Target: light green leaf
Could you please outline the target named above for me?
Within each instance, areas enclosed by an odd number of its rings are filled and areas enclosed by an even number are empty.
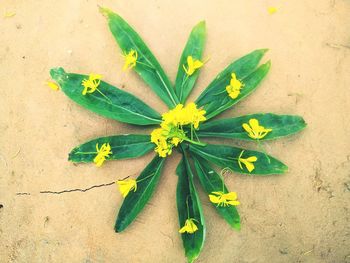
[[[192,154],[198,155],[203,158],[217,165],[222,168],[228,168],[235,172],[244,174],[259,175],[283,174],[288,171],[288,167],[280,161],[271,156],[265,154],[257,151],[247,150],[241,148],[222,145],[207,144],[206,146],[200,146],[190,145],[189,148]],[[241,168],[238,161],[240,155],[242,159],[246,159],[253,156],[257,157],[257,161],[253,162],[255,169],[249,172],[245,164],[240,161],[242,168]]]
[[[258,114],[254,114],[242,116],[234,118],[223,119],[213,120],[202,124],[197,134],[200,137],[218,137],[238,139],[247,140],[255,140],[248,136],[248,133],[243,129],[242,124],[245,123],[249,123],[249,119],[257,119],[260,125],[268,129],[272,129],[273,130],[260,140],[271,140],[290,135],[298,132],[302,130],[307,126],[304,120],[301,116],[291,115],[280,115],[269,113],[264,114],[259,112]]]
[[[63,68],[53,68],[50,72],[52,78],[58,83],[65,94],[74,101],[85,108],[105,117],[117,120],[122,122],[139,125],[150,125],[159,124],[161,121],[161,115],[133,95],[117,88],[103,81],[101,81],[96,91],[92,93],[88,93],[85,95],[81,95],[84,88],[82,85],[82,80],[90,78],[86,75],[83,75],[71,73],[66,73]]]
[[[202,60],[202,55],[204,47],[205,42],[206,32],[205,21],[202,21],[195,26],[192,31],[190,35],[181,57],[178,69],[175,85],[175,91],[181,103],[184,104],[186,100],[193,88],[199,75],[200,69],[196,70],[191,76],[187,76],[184,70],[183,66],[187,64],[187,57],[191,56],[195,59]]]
[[[98,138],[87,142],[74,148],[69,155],[69,161],[76,162],[82,162],[84,163],[93,162],[93,161],[97,154],[96,149],[96,143],[100,147],[105,143],[109,143],[111,147],[112,154],[106,160],[119,160],[123,159],[136,158],[144,155],[149,152],[153,149],[155,145],[150,141],[150,135],[124,134],[126,135],[121,135],[104,137]]]
[[[208,195],[216,191],[221,191],[225,193],[229,192],[221,177],[215,171],[209,164],[206,160],[197,156],[191,156],[193,157],[195,169],[200,182],[203,187]],[[218,206],[214,204],[216,210],[227,222],[231,227],[237,230],[240,230],[240,217],[237,210],[235,206]]]
[[[198,196],[197,192],[193,183],[193,174],[185,154],[184,153],[183,157],[176,170],[178,177],[178,181],[176,193],[176,198],[180,228],[184,227],[183,226],[188,218],[194,219],[194,222],[198,228],[198,230],[191,234],[186,232],[181,234],[185,251],[185,254],[189,262],[193,262],[199,255],[203,246],[205,239],[205,224],[202,210],[200,202]]]
[[[166,159],[156,156],[146,167],[141,173],[139,177],[136,179],[137,183],[137,191],[130,191],[124,200],[118,214],[115,226],[115,232],[121,232],[127,228],[135,219],[138,215],[143,209],[146,204],[151,198],[156,187],[158,183],[165,160]]]
[[[270,61],[262,65],[256,69],[262,57],[266,53],[267,49],[259,49],[261,50],[256,50],[232,63],[213,80],[196,101],[197,105],[204,108],[207,112],[206,116],[208,120],[229,108],[253,92],[269,70],[270,66]],[[235,73],[237,78],[243,82],[244,86],[236,99],[229,98],[226,87],[230,82],[232,73]]]
[[[117,14],[106,8],[100,8],[101,13],[107,17],[110,29],[115,39],[119,45],[123,53],[127,53],[132,50],[137,51],[138,56],[136,66],[133,68],[138,74],[168,106],[170,108],[174,108],[179,102],[171,83],[157,60],[150,50],[135,30],[122,18]]]

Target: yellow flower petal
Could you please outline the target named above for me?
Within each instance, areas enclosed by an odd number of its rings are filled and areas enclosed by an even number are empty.
[[[109,143],[103,143],[100,149],[98,146],[98,143],[96,143],[96,148],[97,154],[93,161],[97,167],[103,166],[102,165],[106,159],[111,153],[112,155],[111,147]]]
[[[132,49],[127,53],[125,52],[123,56],[124,56],[125,60],[124,66],[123,67],[123,71],[125,71],[132,68],[136,66],[137,60],[138,58],[138,54],[136,50]]]
[[[134,179],[126,179],[124,180],[119,180],[116,182],[118,186],[120,192],[124,198],[128,195],[130,191],[134,190],[134,193],[137,189],[137,181]]]
[[[275,7],[268,7],[268,12],[269,14],[273,14],[277,12],[277,8]]]
[[[184,226],[180,228],[179,233],[187,233],[192,234],[198,230],[198,228],[196,224],[194,222],[195,220],[191,218],[190,218],[186,220]]]
[[[98,87],[99,86],[101,81],[102,75],[91,73],[93,74],[89,74],[89,78],[87,79],[83,79],[82,81],[82,85],[84,88],[82,92],[83,95],[86,95],[87,93],[91,93],[95,92]]]
[[[55,82],[49,81],[48,80],[47,85],[53,90],[58,91],[59,89],[59,87]]]

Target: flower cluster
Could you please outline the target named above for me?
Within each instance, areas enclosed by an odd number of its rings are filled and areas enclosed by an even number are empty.
[[[160,157],[165,157],[172,153],[172,148],[180,143],[185,140],[186,141],[193,142],[193,134],[194,130],[199,128],[199,123],[205,121],[206,119],[205,115],[206,111],[201,109],[198,109],[195,103],[191,102],[185,107],[181,104],[179,104],[173,109],[167,112],[162,115],[162,123],[160,124],[160,128],[153,130],[151,134],[151,142],[155,143],[156,145],[155,151],[159,154]],[[191,129],[191,139],[187,137],[186,130],[183,129],[187,126]]]

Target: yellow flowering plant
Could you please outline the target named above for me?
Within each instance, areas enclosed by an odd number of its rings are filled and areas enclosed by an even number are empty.
[[[156,154],[151,162],[146,166],[137,178],[125,178],[116,182],[121,194],[124,198],[116,219],[115,232],[122,232],[132,223],[150,199],[159,181],[165,161],[176,151],[183,155],[176,171],[178,178],[176,197],[179,225],[179,233],[182,238],[186,257],[190,263],[197,258],[204,244],[206,228],[201,205],[194,182],[196,177],[207,194],[207,200],[233,229],[239,230],[241,226],[237,207],[240,203],[236,192],[230,192],[224,182],[223,171],[229,170],[235,173],[252,176],[279,174],[287,172],[287,166],[275,158],[263,152],[232,146],[206,143],[203,139],[211,137],[244,140],[256,142],[261,146],[261,142],[278,138],[300,132],[306,125],[302,117],[293,115],[278,115],[270,113],[261,113],[223,119],[214,119],[217,115],[230,108],[255,90],[267,74],[271,65],[270,61],[260,65],[259,64],[267,49],[256,50],[234,61],[214,79],[195,101],[186,102],[205,63],[202,58],[206,33],[205,22],[200,22],[193,28],[180,59],[174,86],[148,47],[132,27],[120,16],[105,8],[100,8],[101,13],[107,18],[110,30],[121,49],[124,62],[123,70],[136,72],[168,107],[169,111],[161,114],[133,95],[106,82],[100,73],[85,75],[66,72],[63,68],[53,68],[50,72],[52,78],[55,82],[48,82],[49,87],[55,90],[61,90],[75,102],[89,110],[108,118],[129,124],[154,127],[150,134],[125,134],[96,138],[74,148],[70,153],[68,159],[73,162],[95,163],[96,167],[102,167],[107,161],[138,158],[152,151]],[[221,174],[213,169],[213,165],[222,168]]]

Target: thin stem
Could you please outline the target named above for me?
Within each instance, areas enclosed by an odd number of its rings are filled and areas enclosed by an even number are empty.
[[[153,176],[154,176],[154,173],[151,174],[141,179],[137,180],[138,183]]]
[[[187,138],[180,138],[183,139],[185,141],[189,142],[196,145],[202,146],[206,146],[206,144],[204,143],[194,141],[186,137]]]
[[[104,98],[108,100],[110,104],[113,104],[111,100],[105,95],[97,88],[96,89]]]
[[[96,154],[99,152],[77,152],[74,154]]]
[[[188,198],[191,196],[188,195],[186,199],[187,212],[187,216],[189,220],[190,218],[189,207],[188,202]]]
[[[136,61],[136,63],[146,66],[154,70],[156,69],[151,65],[149,65],[145,63],[138,61]]]

